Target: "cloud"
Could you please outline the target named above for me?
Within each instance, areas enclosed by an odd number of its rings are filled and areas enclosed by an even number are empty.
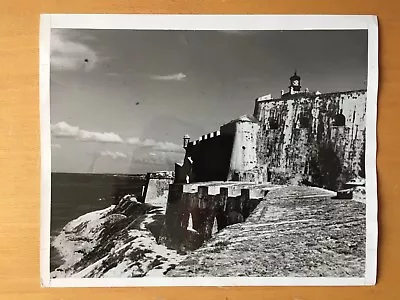
[[[182,73],[175,73],[177,74],[161,75],[155,75],[151,76],[152,79],[166,81],[181,81],[183,80],[188,76]]]
[[[132,138],[125,140],[130,144],[136,146],[133,150],[130,160],[131,165],[130,168],[133,173],[137,164],[144,165],[157,165],[161,168],[165,168],[169,170],[173,170],[175,163],[182,162],[184,155],[184,150],[181,145],[169,142],[158,142],[151,139],[147,139],[142,141],[137,138]]]
[[[80,33],[66,29],[53,29],[51,32],[50,59],[50,65],[53,70],[75,70],[82,69],[89,71],[94,68],[98,60],[98,56],[94,50],[84,43],[78,40],[91,40],[90,36],[84,36]]]
[[[152,149],[155,151],[170,152],[176,152],[183,153],[184,151],[184,150],[181,145],[178,145],[174,143],[168,142],[158,142],[156,146]]]
[[[140,139],[136,137],[132,137],[125,140],[127,144],[138,146],[145,148],[152,148],[153,151],[166,152],[176,152],[180,153],[184,152],[182,146],[171,142],[162,142],[151,139],[140,140]]]
[[[114,133],[110,132],[101,133],[99,132],[92,132],[84,130],[80,130],[79,134],[78,139],[84,141],[93,141],[105,143],[123,143],[123,142],[122,138],[118,135]]]
[[[95,132],[83,130],[76,126],[72,126],[65,122],[61,122],[51,125],[51,130],[52,136],[56,137],[65,138],[73,138],[77,140],[84,141],[96,142],[107,143],[124,143],[124,140],[117,134],[110,132],[105,132],[103,133],[99,132]]]
[[[147,148],[154,152],[170,152],[183,153],[184,151],[181,145],[176,144],[171,142],[166,142],[156,141],[152,139],[148,139],[142,140],[136,137],[124,139],[119,135],[115,133],[111,132],[97,132],[81,129],[77,126],[73,126],[65,122],[60,122],[51,125],[51,133],[53,137],[64,138],[69,138],[85,142],[113,143],[118,143],[136,146],[140,148]]]
[[[121,152],[102,151],[100,152],[101,156],[108,157],[109,157],[115,160],[116,159],[126,159],[127,157],[127,155]]]
[[[126,143],[130,144],[131,145],[139,145],[141,144],[141,140],[139,138],[135,137],[131,137],[131,138],[126,139]]]
[[[79,131],[80,131],[79,127],[72,126],[68,124],[65,122],[60,122],[53,125],[51,125],[51,132],[53,136],[58,137],[76,137],[79,135]]]
[[[160,152],[151,152],[137,153],[133,152],[131,160],[131,164],[134,163],[140,164],[155,165],[166,165],[173,166],[176,162],[181,161],[182,161],[183,157],[182,153]]]

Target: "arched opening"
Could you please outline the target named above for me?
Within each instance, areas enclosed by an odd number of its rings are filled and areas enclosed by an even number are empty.
[[[334,119],[334,126],[345,126],[345,116],[341,113],[339,114],[337,114]]]
[[[277,121],[275,119],[271,118],[269,120],[269,129],[276,130],[274,129],[278,129],[279,125]]]
[[[239,181],[240,179],[239,173],[238,172],[234,172],[232,176],[232,181]]]
[[[306,116],[301,116],[299,120],[300,126],[300,128],[309,128],[310,126],[310,118]]]
[[[218,228],[218,224],[217,217],[215,217],[213,223],[212,229],[211,230],[211,234],[212,236],[216,234],[219,230]]]
[[[192,215],[193,214],[189,213],[188,224],[186,229],[189,230],[194,230],[193,225],[193,220]]]

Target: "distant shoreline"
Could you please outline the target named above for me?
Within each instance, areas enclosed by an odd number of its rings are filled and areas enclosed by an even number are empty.
[[[96,173],[73,173],[51,172],[51,218],[50,247],[52,242],[60,233],[66,224],[75,219],[87,213],[103,209],[115,203],[116,200],[128,194],[134,195],[140,199],[146,180],[146,174],[114,174],[110,173],[106,174]],[[51,270],[53,270],[62,264],[62,259],[57,250],[51,247],[50,262],[51,260]]]

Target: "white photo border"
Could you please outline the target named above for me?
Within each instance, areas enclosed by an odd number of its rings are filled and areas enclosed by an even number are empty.
[[[377,216],[378,205],[377,199],[376,156],[376,135],[378,80],[378,21],[376,16],[368,15],[147,15],[85,14],[42,14],[40,20],[40,63],[39,67],[40,79],[40,115],[41,145],[41,213],[40,236],[40,279],[42,287],[111,287],[144,286],[329,286],[372,285],[376,284],[378,227]],[[89,29],[129,29],[152,30],[347,30],[368,29],[368,72],[366,126],[366,156],[365,160],[367,201],[366,208],[366,253],[365,276],[361,278],[317,277],[191,277],[171,278],[167,277],[123,278],[74,278],[50,279],[50,229],[51,207],[51,146],[50,123],[50,33],[52,28]]]

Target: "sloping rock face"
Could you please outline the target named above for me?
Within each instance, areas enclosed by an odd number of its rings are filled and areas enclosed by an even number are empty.
[[[191,254],[174,269],[168,272],[166,276],[266,276],[277,277],[281,276],[328,277],[363,277],[365,270],[365,232],[366,228],[365,211],[366,204],[352,200],[330,199],[335,193],[318,188],[294,186],[272,190],[264,199],[245,222],[229,226],[220,232],[206,244]]]
[[[121,199],[119,204],[99,211],[95,211],[82,216],[68,223],[57,237],[52,244],[59,252],[65,263],[50,274],[53,278],[68,277],[91,278],[108,277],[123,278],[149,276],[162,276],[165,272],[179,263],[185,256],[180,255],[175,251],[158,244],[157,240],[164,222],[165,217],[160,208],[138,202],[135,197],[128,195]]]

